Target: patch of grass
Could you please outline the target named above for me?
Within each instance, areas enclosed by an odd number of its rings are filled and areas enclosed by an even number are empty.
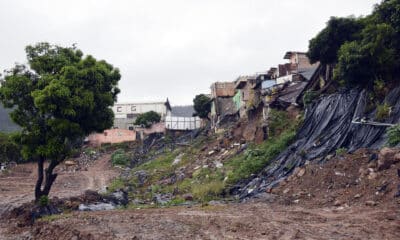
[[[73,215],[70,213],[66,213],[68,214],[62,214],[50,215],[44,216],[39,219],[40,222],[51,222],[61,219],[65,219],[70,217]]]
[[[192,193],[194,197],[202,202],[208,201],[219,197],[223,192],[225,188],[225,186],[224,182],[220,181],[213,181],[211,182],[198,184],[194,184],[192,187]]]
[[[108,187],[108,191],[111,192],[118,191],[116,190],[123,189],[125,187],[125,183],[121,178],[117,178],[113,180]]]
[[[185,202],[185,200],[183,198],[177,197],[173,199],[165,204],[164,206],[176,206],[181,204]]]
[[[175,167],[176,166],[172,166],[172,164],[174,160],[177,156],[178,155],[178,151],[173,151],[175,152],[166,152],[164,155],[157,158],[141,165],[134,169],[132,170],[134,171],[143,170],[150,171],[150,172],[155,170],[159,171],[163,171],[168,170]]]
[[[187,178],[185,178],[185,179],[177,184],[178,190],[181,192],[186,193],[191,191],[192,181],[191,179]]]
[[[347,148],[340,148],[336,149],[336,156],[342,156],[347,153]]]
[[[228,177],[227,184],[234,184],[243,179],[247,179],[253,174],[260,172],[264,167],[268,165],[270,161],[287,148],[291,144],[295,137],[296,133],[294,130],[287,130],[278,137],[268,140],[263,143],[255,149],[250,149],[243,154],[233,159],[226,164],[230,170]]]
[[[396,125],[387,129],[388,141],[389,146],[395,146],[400,143],[400,125]]]

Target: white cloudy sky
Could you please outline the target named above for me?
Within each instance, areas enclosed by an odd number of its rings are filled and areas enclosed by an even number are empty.
[[[119,102],[163,100],[168,97],[173,105],[190,104],[197,93],[208,93],[210,84],[216,81],[232,81],[239,75],[263,71],[283,61],[282,57],[287,50],[306,51],[309,39],[322,29],[330,16],[367,15],[379,0],[337,0],[333,1],[311,0],[82,0],[0,0],[0,70],[12,67],[15,62],[25,63],[24,46],[42,41],[68,46],[74,43],[86,54],[90,54],[99,59],[104,59],[120,69],[122,74],[120,85],[122,92],[119,97]]]

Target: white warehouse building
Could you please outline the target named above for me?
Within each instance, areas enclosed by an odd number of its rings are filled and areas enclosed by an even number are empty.
[[[166,116],[171,116],[171,107],[168,99],[164,102],[155,102],[133,103],[116,103],[112,108],[115,116],[114,123],[114,128],[127,129],[133,130],[133,124],[139,115],[147,112],[152,111],[159,113],[161,116],[161,121],[165,121]]]

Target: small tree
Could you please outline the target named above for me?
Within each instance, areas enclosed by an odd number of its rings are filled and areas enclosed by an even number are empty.
[[[146,127],[146,128],[150,127],[153,123],[157,123],[160,122],[161,118],[160,114],[154,111],[150,111],[139,115],[135,121],[134,125],[142,125]]]
[[[199,94],[201,95],[196,95],[196,96],[193,101],[194,103],[194,109],[196,113],[196,115],[203,119],[205,118],[209,120],[208,115],[210,113],[211,109],[211,99],[205,95],[203,94]]]
[[[90,55],[83,58],[83,53],[74,47],[62,47],[45,43],[40,43],[33,46],[27,46],[26,51],[29,69],[26,65],[17,65],[7,73],[0,89],[0,100],[6,107],[15,109],[9,114],[13,121],[22,127],[16,140],[22,147],[22,154],[24,158],[33,160],[38,163],[38,177],[35,188],[35,195],[36,203],[43,196],[47,196],[57,176],[53,171],[71,152],[75,148],[79,147],[80,140],[85,136],[95,131],[99,132],[112,126],[114,116],[111,107],[114,103],[119,92],[117,84],[121,76],[118,69],[104,61],[98,61]],[[44,169],[44,161],[49,161],[48,167]]]

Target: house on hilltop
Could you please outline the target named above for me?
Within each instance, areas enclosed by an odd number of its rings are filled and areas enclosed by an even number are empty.
[[[311,64],[305,52],[287,51],[284,56],[283,59],[289,60],[289,63],[282,64],[278,65],[278,69],[279,75],[277,78],[277,84],[282,84],[286,82],[302,81],[304,76],[300,73],[309,71],[307,70],[314,69],[315,72],[315,70],[319,65],[319,63]]]

